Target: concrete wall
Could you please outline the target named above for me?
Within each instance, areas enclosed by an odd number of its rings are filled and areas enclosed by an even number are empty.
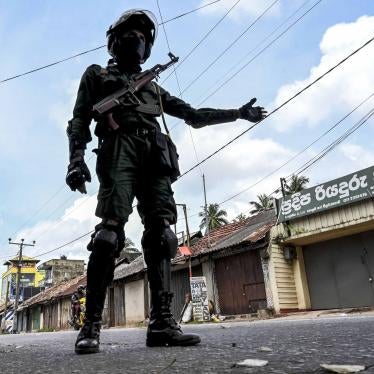
[[[145,317],[145,312],[144,287],[145,287],[143,278],[139,280],[135,281],[125,284],[125,308],[126,324],[129,325],[144,321]]]
[[[84,260],[52,260],[53,263],[51,264],[52,268],[52,278],[53,284],[57,284],[65,280],[69,280],[79,276],[84,273]]]

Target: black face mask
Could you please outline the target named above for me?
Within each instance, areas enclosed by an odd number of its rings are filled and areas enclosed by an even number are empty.
[[[116,57],[119,63],[139,64],[143,62],[145,51],[145,41],[137,36],[136,34],[130,33],[126,33],[126,34],[118,37],[117,42],[117,49]]]

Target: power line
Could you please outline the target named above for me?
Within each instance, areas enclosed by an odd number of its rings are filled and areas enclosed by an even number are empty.
[[[340,144],[352,134],[356,131],[374,115],[374,108],[373,108],[366,114],[356,123],[337,139],[331,143],[326,147],[316,156],[311,159],[300,167],[294,172],[289,175],[286,179],[288,179],[293,175],[298,175],[314,164],[320,160]],[[264,177],[253,185],[223,201],[217,204],[221,205],[231,200],[236,197],[240,194],[259,183],[273,174],[307,149],[328,133],[333,129],[351,114],[371,98],[374,94],[372,94],[354,108],[328,130],[313,142],[301,151],[295,156],[289,160],[280,167],[276,169],[271,173]],[[36,258],[54,252],[87,236],[95,230],[90,231],[58,247],[43,253],[36,255],[31,258]],[[277,189],[267,196],[270,196],[277,192],[280,189]],[[198,213],[189,216],[192,217],[198,215]],[[9,257],[5,257],[2,259],[6,259]]]
[[[357,49],[351,53],[343,59],[338,63],[328,70],[302,89],[281,104],[269,113],[266,118],[257,122],[252,125],[247,129],[243,131],[212,153],[205,158],[201,161],[193,166],[185,172],[181,174],[178,180],[193,170],[200,165],[208,160],[238,139],[268,118],[279,110],[304,92],[323,78],[334,70],[341,65],[350,58],[374,41],[374,37],[373,37]]]
[[[288,178],[293,175],[299,175],[309,168],[324,157],[339,145],[351,135],[355,132],[371,118],[374,114],[374,107],[369,112],[362,117],[355,125],[350,128],[337,139],[326,147],[318,154],[311,159],[291,175]]]
[[[312,142],[305,147],[295,155],[289,159],[281,165],[257,181],[244,189],[238,192],[226,199],[217,204],[221,205],[233,199],[252,188],[259,184],[266,179],[273,175],[278,171],[298,157],[310,148],[333,130],[358,109],[374,96],[374,92],[366,98],[357,105],[350,111],[321,135]],[[290,174],[293,175],[294,173]]]
[[[228,83],[234,78],[242,71],[252,62],[261,55],[271,46],[278,40],[283,36],[293,27],[309,13],[313,9],[320,3],[322,2],[322,0],[318,0],[306,11],[298,18],[293,22],[282,32],[271,41],[247,62],[233,74],[220,85],[210,94],[206,97],[201,102],[197,104],[197,108],[204,103],[215,94]],[[171,132],[181,121],[175,124],[170,130]],[[264,39],[265,41],[271,34]]]
[[[186,92],[189,88],[203,76],[209,69],[235,45],[253,26],[264,17],[267,12],[274,6],[279,2],[279,0],[275,0],[252,22],[250,24],[247,28],[228,45],[210,64],[201,72],[186,86],[182,92],[182,93]]]
[[[195,154],[195,156],[199,164],[196,147],[194,142],[191,129],[189,129],[190,131],[190,135],[192,142]],[[210,31],[211,32],[219,23],[225,16],[227,16],[230,11],[237,5],[240,0],[238,1],[237,1],[221,19]],[[170,21],[171,20],[160,23],[160,25],[163,25]],[[181,92],[178,79],[177,77],[177,81],[179,88],[179,89]],[[210,5],[216,3],[214,2],[213,2],[206,5],[204,6]],[[43,208],[41,208],[33,215],[35,215]],[[199,42],[200,45],[204,38]],[[70,199],[68,199],[64,202],[72,200]],[[24,226],[26,223],[22,225],[21,228],[24,227]],[[63,188],[62,186],[60,190],[64,189]],[[21,229],[19,228],[17,231],[18,231]],[[169,45],[169,49],[170,51],[170,47]],[[188,55],[187,55],[185,59],[186,59]],[[200,171],[202,173],[201,168]],[[52,196],[51,201],[53,198]],[[206,34],[205,38],[207,36]],[[192,52],[193,51],[189,52],[192,53]],[[209,98],[211,96],[210,94]],[[204,99],[207,100],[207,99],[208,98]],[[89,158],[88,162],[90,160]],[[166,37],[167,39],[167,34]],[[59,208],[61,207],[60,205]]]
[[[98,50],[108,46],[105,44],[79,53],[59,60],[52,63],[47,64],[19,74],[0,80],[0,84],[31,74],[36,72],[59,64],[67,61],[81,56]],[[181,14],[176,16],[161,23],[158,25],[163,25],[170,22],[183,17],[192,13],[221,1],[222,0],[216,0],[209,3]]]
[[[43,256],[50,253],[54,252],[67,246],[89,235],[95,231],[93,230],[92,230],[88,232],[58,247],[53,249],[46,252],[41,253],[29,258],[35,258]],[[8,257],[5,257],[1,259],[8,259]]]
[[[199,162],[199,159],[197,153],[196,147],[192,133],[191,129],[189,128],[190,132],[189,130],[191,140],[193,147],[195,153],[196,161]],[[176,70],[175,65],[173,65],[173,68],[176,79],[177,84],[179,91],[180,97],[182,97],[182,93],[181,88]],[[171,50],[168,38],[166,31],[165,25],[163,25],[163,29],[169,52],[170,54]],[[159,0],[156,0],[157,6],[161,20],[162,22],[163,18],[161,10],[159,3]],[[201,166],[200,168],[199,166],[200,172],[202,174]]]
[[[180,67],[193,53],[207,38],[218,26],[231,12],[238,4],[241,0],[237,0],[228,10],[204,35],[200,40],[199,42],[194,45],[194,46],[187,54],[178,64],[175,69],[181,68]],[[169,75],[160,83],[162,84],[168,80],[168,79],[172,74],[173,73],[169,73]]]
[[[321,79],[343,63],[355,54],[372,42],[374,38],[372,38],[341,61],[319,77],[311,83],[298,92],[275,109],[269,114],[269,116],[273,114],[292,100],[294,99]],[[179,179],[207,160],[240,137],[253,128],[263,121],[259,121],[243,132],[221,147],[216,151],[212,154],[197,164],[181,175]],[[80,237],[73,241],[65,244],[64,246],[70,244],[75,241],[80,239]],[[63,246],[54,249],[56,250],[62,248]],[[85,236],[89,234],[85,234]]]
[[[262,39],[251,49],[238,61],[220,78],[211,86],[201,94],[197,101],[198,101],[203,97],[215,86],[221,81],[225,79],[230,73],[236,69],[238,65],[242,63],[243,61],[260,47],[262,47],[267,40],[271,37],[289,21],[303,8],[309,3],[311,2],[311,0],[307,0],[295,10],[285,19],[274,29]]]
[[[32,213],[30,217],[19,226],[11,236],[16,236],[17,233],[24,227],[43,210],[50,202],[54,200],[55,197],[59,195],[59,193],[65,189],[66,187],[66,183],[65,183],[49,198],[37,209]],[[66,199],[56,208],[46,217],[43,219],[47,220],[49,218],[58,210],[68,202],[72,200],[76,196],[72,195],[71,195]],[[89,159],[88,157],[87,163],[89,163],[95,156],[96,155],[92,155]],[[69,214],[73,212],[72,211],[76,209],[74,208]]]

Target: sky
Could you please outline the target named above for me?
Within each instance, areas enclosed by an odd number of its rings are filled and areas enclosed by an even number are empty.
[[[162,73],[159,83],[171,93],[181,97],[195,107],[237,108],[255,97],[269,112],[374,36],[374,2],[370,0],[265,0],[222,0],[200,10],[165,24],[165,31],[161,26],[151,55],[144,68],[168,61],[168,43],[172,52],[183,60],[213,27],[218,24],[182,64],[176,67],[176,74]],[[80,78],[86,67],[94,63],[105,66],[108,59],[106,48],[95,51],[40,71],[0,84],[0,194],[0,264],[17,254],[17,246],[8,246],[8,237],[15,241],[36,242],[36,247],[25,247],[25,255],[36,256],[41,262],[64,255],[72,259],[87,259],[87,236],[51,253],[39,256],[91,231],[99,220],[94,215],[98,185],[96,175],[88,186],[88,195],[71,192],[64,182],[68,163],[67,122],[71,117]],[[373,92],[374,83],[374,41],[309,89],[240,138],[179,180],[173,186],[176,202],[187,205],[190,230],[197,231],[201,219],[198,215],[204,202],[202,178],[205,174],[208,203],[219,203],[244,190],[241,194],[221,205],[232,221],[239,213],[248,214],[251,209],[250,203],[260,193],[271,193],[279,187],[279,179],[291,174],[354,124],[374,106],[374,99],[369,100],[331,132],[291,162],[264,180],[259,181],[296,155]],[[15,0],[11,2],[0,0],[0,81],[7,78],[105,44],[105,32],[123,11],[132,8],[150,9],[161,20],[156,1],[90,0],[56,2]],[[373,165],[374,151],[371,147],[374,125],[370,120],[344,142],[303,174],[310,178],[309,187]],[[178,145],[181,171],[185,171],[248,128],[251,124],[243,120],[194,130],[177,118],[167,117],[173,140]],[[188,0],[184,1],[158,0],[164,21],[208,3],[212,0]],[[124,229],[139,249],[142,227],[136,210]],[[95,170],[94,139],[88,146],[86,160],[93,175]],[[177,231],[185,230],[184,214],[180,210]],[[315,4],[313,8],[295,24],[291,25]]]

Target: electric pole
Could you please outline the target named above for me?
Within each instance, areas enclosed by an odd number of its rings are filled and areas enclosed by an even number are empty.
[[[22,265],[21,266],[22,258],[22,251],[24,246],[35,246],[35,241],[32,242],[32,244],[28,244],[24,243],[24,238],[23,240],[22,238],[20,243],[12,242],[10,237],[9,240],[9,244],[12,245],[18,245],[19,247],[19,257],[17,266],[16,285],[15,305],[14,306],[13,327],[13,332],[14,334],[17,330],[17,312],[19,300],[19,289],[21,273],[21,269]]]
[[[206,195],[205,174],[202,175],[203,181],[204,196],[205,206],[206,225],[206,230],[208,241],[208,247],[209,249],[211,245],[210,240],[210,229],[209,224],[210,226],[210,220],[208,212],[207,200]]]
[[[183,209],[186,226],[187,245],[188,248],[190,248],[190,234],[188,222],[187,211],[186,204],[175,204],[178,206],[182,206]],[[192,276],[191,259],[191,255],[189,261],[189,274],[191,278]]]
[[[281,177],[280,179],[281,187],[282,195],[284,199],[285,196],[285,188],[284,190],[285,179]]]

